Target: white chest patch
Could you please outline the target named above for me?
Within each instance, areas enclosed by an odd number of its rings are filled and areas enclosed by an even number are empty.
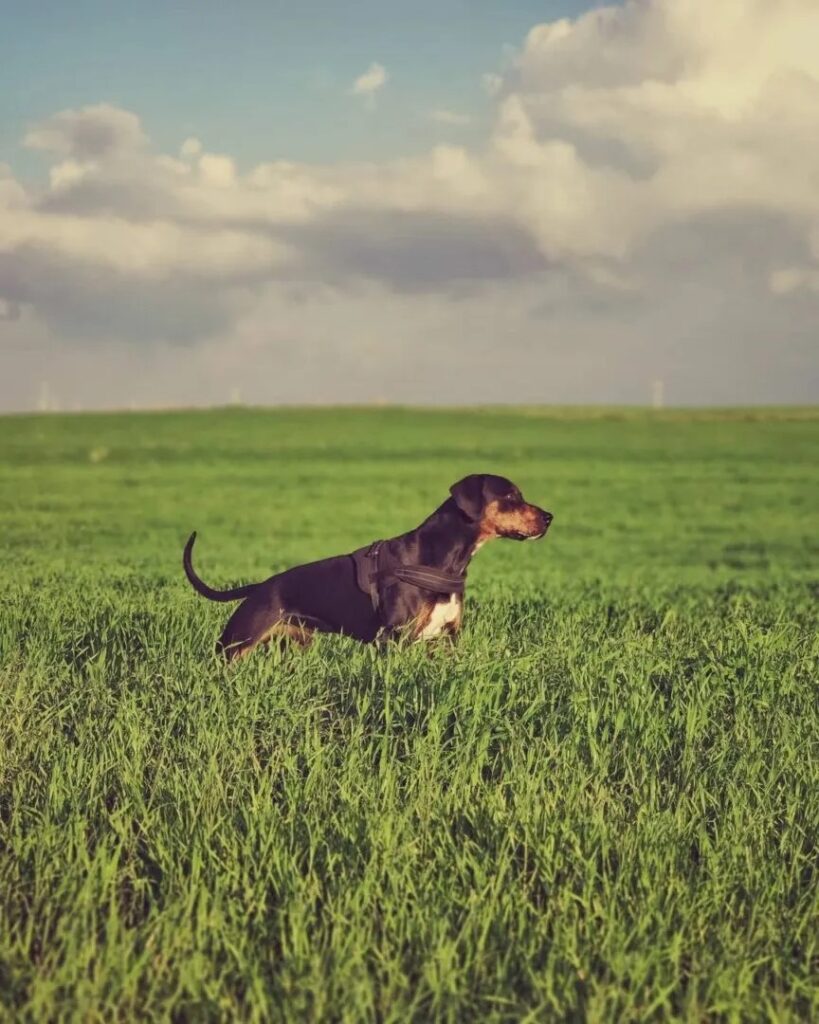
[[[456,594],[451,594],[448,599],[437,602],[427,623],[419,635],[419,639],[433,638],[441,634],[448,625],[458,620],[460,616],[462,602],[460,597]]]

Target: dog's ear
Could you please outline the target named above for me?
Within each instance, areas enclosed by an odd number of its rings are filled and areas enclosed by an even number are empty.
[[[475,474],[464,478],[450,487],[450,492],[461,512],[472,520],[478,520],[484,508],[484,476]]]

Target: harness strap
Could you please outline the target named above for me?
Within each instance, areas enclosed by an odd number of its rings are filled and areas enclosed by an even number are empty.
[[[465,575],[448,573],[433,567],[424,565],[395,565],[384,569],[380,568],[382,541],[377,541],[367,547],[357,550],[352,556],[355,563],[357,582],[361,589],[370,596],[374,610],[378,611],[380,603],[378,585],[379,581],[388,582],[397,580],[434,593],[463,593],[465,588]]]
[[[429,566],[406,566],[402,565],[379,575],[388,578],[392,576],[417,587],[439,593],[463,593],[465,586],[465,580],[464,576],[447,573]]]

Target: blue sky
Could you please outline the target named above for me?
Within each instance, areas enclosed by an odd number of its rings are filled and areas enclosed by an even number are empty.
[[[45,392],[60,408],[221,404],[239,392],[246,402],[647,403],[661,380],[669,405],[813,403],[819,400],[819,106],[819,5],[816,1],[640,0],[598,8],[572,0],[452,0],[174,4],[46,1],[3,5],[0,24],[0,410],[35,408]]]
[[[0,52],[0,156],[30,174],[43,163],[19,145],[27,125],[62,109],[107,102],[139,113],[150,136],[163,151],[174,151],[183,137],[195,134],[212,150],[229,152],[242,167],[273,158],[315,161],[381,158],[418,152],[444,135],[468,142],[479,134],[487,106],[481,75],[501,69],[508,47],[518,48],[531,25],[574,14],[593,5],[575,0],[415,0],[411,3],[379,0],[221,3],[207,0],[186,4],[48,0],[37,3],[5,4]],[[390,78],[374,110],[352,100],[349,86],[374,60],[386,66]],[[474,116],[475,124],[456,130],[437,125],[427,115],[440,107]]]

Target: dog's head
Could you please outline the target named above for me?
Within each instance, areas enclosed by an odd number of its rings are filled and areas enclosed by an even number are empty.
[[[460,512],[467,518],[479,524],[479,536],[482,540],[498,537],[518,540],[537,539],[545,535],[553,518],[551,513],[525,501],[518,487],[506,478],[489,474],[474,474],[464,478],[450,488],[450,492]]]

